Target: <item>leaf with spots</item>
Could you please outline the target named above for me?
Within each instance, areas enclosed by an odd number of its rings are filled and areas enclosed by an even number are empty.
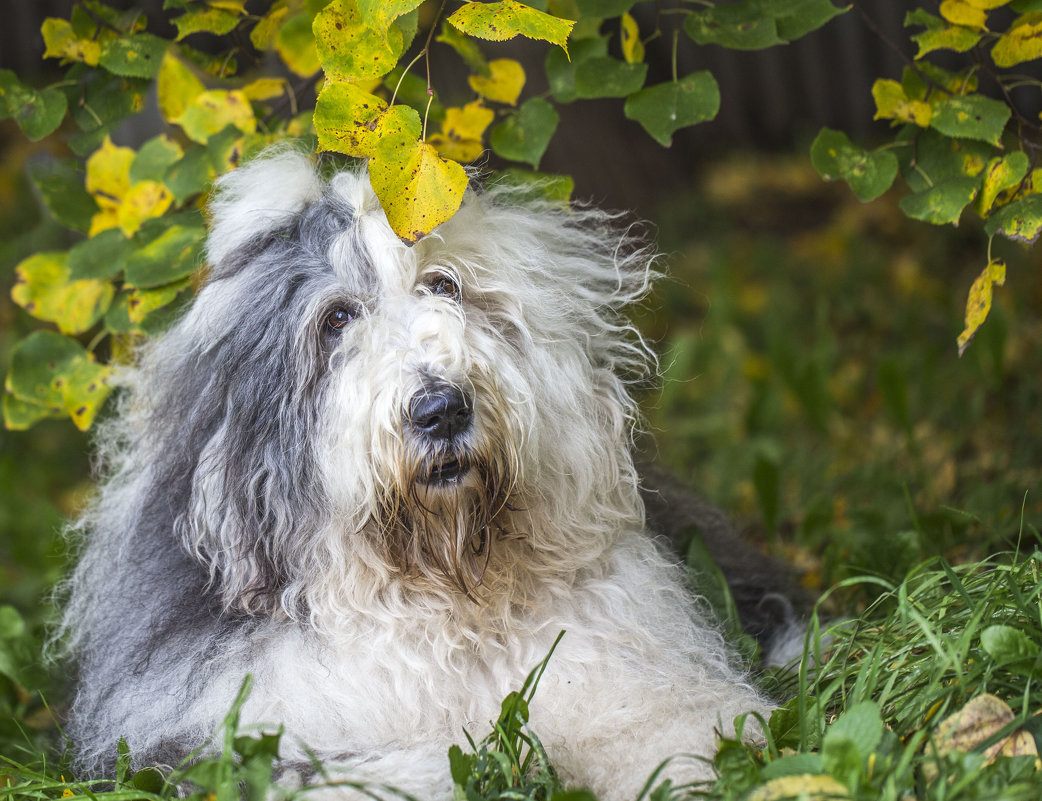
[[[102,44],[91,36],[80,36],[69,21],[59,18],[47,17],[42,24],[40,31],[45,45],[44,58],[58,58],[85,63],[92,66],[97,66],[102,50]]]
[[[404,133],[399,133],[382,138],[369,165],[370,182],[375,193],[379,199],[394,232],[407,244],[413,244],[454,215],[460,206],[468,182],[465,171],[458,163],[441,158],[434,147]]]
[[[1000,193],[1018,186],[1027,174],[1029,167],[1029,158],[1023,151],[1016,151],[1001,157],[995,157],[989,162],[985,171],[982,189],[977,201],[978,210],[984,217],[988,214]]]
[[[1012,112],[1006,103],[977,94],[971,94],[964,96],[953,96],[943,100],[935,106],[929,121],[931,127],[948,137],[974,139],[998,146],[1003,132]]]
[[[240,19],[238,14],[223,9],[210,7],[196,10],[192,9],[186,11],[172,20],[178,31],[176,41],[180,41],[190,35],[201,32],[213,34],[220,36],[230,33],[237,25]]]
[[[18,264],[15,270],[15,285],[11,292],[12,299],[30,314],[38,319],[54,322],[63,334],[81,333],[91,328],[106,311],[114,294],[114,287],[109,281],[92,279],[71,280],[67,252],[43,252],[32,255]]]
[[[926,30],[910,37],[918,46],[917,59],[937,50],[951,50],[962,53],[972,49],[982,38],[981,32],[963,26],[953,25],[921,8],[909,12],[905,18],[905,26],[923,26]]]
[[[927,189],[902,198],[898,205],[908,217],[939,225],[949,223],[957,226],[963,209],[973,201],[981,187],[982,180],[978,177],[954,178],[940,183]]]
[[[494,41],[505,41],[520,35],[528,38],[546,41],[558,46],[567,53],[567,40],[575,23],[543,12],[513,0],[502,0],[502,2],[468,2],[450,16],[447,21],[461,32],[479,38]]]
[[[208,90],[194,97],[187,105],[183,113],[177,121],[189,138],[198,143],[206,144],[212,136],[222,131],[229,125],[233,125],[244,133],[253,133],[256,129],[257,122],[248,98],[241,90]]]
[[[715,78],[707,71],[700,71],[686,76],[678,81],[660,84],[642,89],[630,95],[624,104],[624,113],[627,118],[639,122],[654,139],[665,148],[671,146],[673,133],[679,129],[713,119],[720,109],[720,92]]]
[[[150,289],[170,284],[190,276],[200,265],[200,255],[206,231],[200,226],[173,224],[139,248],[126,259],[124,271],[126,285],[138,289]],[[156,225],[162,225],[165,221],[157,220]]]
[[[429,143],[435,146],[443,157],[462,162],[472,162],[486,150],[483,141],[485,131],[494,119],[494,112],[478,100],[472,102],[461,108],[446,108],[445,116],[441,123],[441,132],[428,137]]]
[[[966,305],[965,316],[965,327],[957,340],[958,352],[961,356],[989,314],[992,302],[993,290],[994,285],[1002,286],[1005,282],[1006,272],[1005,262],[996,260],[989,263],[971,285]]]
[[[191,278],[185,278],[178,281],[152,289],[144,289],[132,288],[127,299],[128,319],[134,325],[140,325],[152,313],[169,305],[182,293],[191,288]]]
[[[985,232],[990,236],[998,235],[1027,244],[1035,243],[1042,232],[1042,195],[1032,194],[1015,200],[995,211],[985,224]]]
[[[158,75],[168,43],[167,41],[149,33],[141,33],[107,40],[102,43],[99,65],[116,75],[151,79]]]
[[[907,94],[905,88],[902,84],[890,79],[879,79],[873,84],[872,95],[876,105],[875,119],[890,119],[900,122],[911,123],[924,128],[930,123],[933,112],[932,105]]]
[[[1006,68],[1025,62],[1042,58],[1042,12],[1037,11],[1020,16],[997,40],[991,50],[991,57],[997,67]]]
[[[89,235],[92,236],[99,232],[119,225],[118,211],[124,197],[130,189],[129,169],[136,155],[132,149],[114,145],[107,136],[101,147],[92,154],[86,163],[86,187],[98,206],[99,210],[92,219]]]
[[[357,4],[352,0],[334,0],[315,17],[313,27],[319,61],[328,79],[334,81],[355,81],[370,78],[379,78],[395,67],[403,47],[403,37],[400,29],[391,25],[384,34],[369,27],[364,20]]]
[[[826,181],[845,180],[859,199],[866,202],[876,198],[890,188],[898,172],[898,160],[891,151],[882,149],[867,151],[853,144],[844,133],[825,128],[818,135],[811,146],[811,159],[814,167]]]
[[[367,27],[381,34],[386,34],[395,20],[419,7],[423,0],[357,0],[357,7],[363,21]]]

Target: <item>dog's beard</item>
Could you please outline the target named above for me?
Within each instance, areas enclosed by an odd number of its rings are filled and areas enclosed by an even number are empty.
[[[406,576],[419,583],[448,586],[475,600],[480,599],[480,589],[492,561],[496,543],[519,536],[509,525],[510,512],[518,511],[512,502],[516,484],[507,454],[483,455],[464,448],[440,447],[407,459],[404,467],[380,498],[372,521],[381,538],[388,560]]]

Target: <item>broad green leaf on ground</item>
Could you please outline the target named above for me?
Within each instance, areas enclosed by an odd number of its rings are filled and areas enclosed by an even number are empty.
[[[997,624],[989,626],[982,631],[980,637],[981,646],[990,657],[999,665],[1028,661],[1033,664],[1039,655],[1041,646],[1019,629],[1008,625]]]
[[[1012,112],[1006,103],[976,94],[962,96],[954,96],[946,98],[934,106],[929,125],[948,137],[975,139],[999,146],[1002,134]]]
[[[985,217],[1000,193],[1008,189],[1018,186],[1027,174],[1029,166],[1029,158],[1023,151],[1015,151],[1002,157],[993,158],[988,164],[984,173],[983,187],[978,198],[978,211]]]
[[[512,167],[497,172],[494,178],[495,182],[521,189],[530,194],[543,200],[562,205],[568,204],[574,191],[574,181],[571,176],[539,172]]]
[[[467,184],[467,175],[458,163],[441,159],[435,148],[405,133],[383,136],[369,164],[370,182],[375,193],[379,199],[394,232],[407,244],[413,244],[453,216],[460,206]]]
[[[912,123],[921,127],[925,127],[930,123],[933,112],[932,107],[927,103],[907,95],[904,86],[896,81],[889,79],[877,79],[873,85],[872,94],[876,104],[876,113],[873,119],[891,119],[899,122]]]
[[[395,67],[403,47],[403,38],[400,29],[392,25],[384,32],[374,30],[367,25],[355,0],[335,0],[314,17],[313,28],[319,61],[328,79],[334,81],[354,81],[381,77]]]
[[[126,258],[135,250],[136,245],[117,228],[110,228],[74,245],[68,252],[69,279],[73,281],[87,279],[109,279],[121,272]]]
[[[1037,241],[1042,230],[1042,196],[1035,194],[1017,199],[995,211],[985,223],[985,232],[990,236],[999,235],[1028,244],[1032,244]]]
[[[468,76],[468,82],[471,88],[479,95],[491,101],[515,105],[526,81],[525,71],[519,61],[511,59],[496,59],[488,62],[489,76],[479,74]]]
[[[171,165],[177,162],[183,156],[183,151],[178,143],[163,134],[154,137],[143,144],[135,156],[129,168],[129,178],[132,183],[148,180],[155,181],[161,181]]]
[[[157,237],[135,251],[126,259],[124,269],[126,286],[140,289],[150,289],[171,284],[191,275],[199,267],[201,248],[206,232],[201,226],[181,225],[174,224],[167,228]]]
[[[575,74],[575,89],[578,97],[588,99],[615,97],[626,97],[640,90],[644,83],[648,69],[647,63],[631,64],[608,57],[593,57],[576,65]]]
[[[237,25],[240,18],[238,14],[223,9],[211,7],[202,7],[204,8],[186,10],[183,14],[172,19],[178,31],[176,41],[180,41],[186,37],[194,33],[204,32],[220,36],[230,33]]]
[[[85,233],[90,230],[92,218],[100,210],[94,199],[87,191],[84,185],[84,174],[74,160],[47,160],[31,162],[28,167],[28,173],[46,208],[55,220],[69,228]]]
[[[1020,16],[995,43],[991,50],[991,56],[996,66],[1006,68],[1042,57],[1042,13],[1037,11]]]
[[[957,25],[953,25],[921,8],[908,12],[905,18],[905,26],[924,26],[926,30],[910,37],[919,47],[916,59],[920,59],[929,53],[939,50],[952,50],[958,52],[966,52],[976,45],[983,35],[980,31]]]
[[[177,121],[189,138],[204,145],[213,135],[222,131],[229,125],[233,125],[244,133],[253,133],[256,129],[256,120],[249,100],[241,90],[208,90],[196,96],[190,101]]]
[[[639,27],[635,19],[628,13],[624,13],[620,18],[620,34],[621,44],[624,60],[628,63],[638,63],[643,62],[645,53],[644,45],[640,37]]]
[[[357,0],[357,7],[362,20],[367,27],[385,36],[393,22],[401,16],[414,10],[421,4],[422,0]]]
[[[608,56],[608,38],[595,37],[573,41],[570,60],[561,50],[553,49],[547,55],[545,61],[545,69],[550,88],[555,100],[561,103],[569,103],[578,98],[575,82],[576,67],[588,59]]]
[[[901,199],[899,203],[901,210],[909,217],[939,225],[948,223],[957,225],[963,209],[973,201],[981,186],[981,178],[954,178],[934,185],[934,186]]]
[[[12,299],[30,314],[38,319],[54,322],[63,334],[74,334],[84,332],[93,326],[105,312],[114,294],[113,285],[107,281],[91,279],[71,281],[68,263],[68,253],[64,252],[42,252],[29,257],[21,262],[15,269],[15,283],[11,293]]]
[[[471,162],[478,158],[485,149],[483,141],[485,131],[494,119],[494,112],[478,100],[472,102],[461,108],[446,108],[445,116],[441,123],[441,132],[428,137],[428,142],[436,147],[438,151],[443,157],[461,162]],[[521,110],[525,108],[527,103],[522,105]]]
[[[58,411],[64,411],[71,416],[75,425],[82,430],[89,428],[98,410],[110,391],[111,368],[97,364],[91,355],[76,342],[54,332],[37,331],[17,344],[12,354],[12,365],[6,384],[7,391],[24,404],[32,404],[46,409],[49,416]],[[12,420],[8,417],[7,422],[10,428]],[[9,410],[5,402],[5,413]]]
[[[839,739],[847,740],[853,744],[861,760],[867,761],[881,742],[884,729],[883,722],[878,704],[874,701],[863,701],[846,708],[824,734],[823,753],[826,757],[831,743]]]
[[[158,74],[168,45],[168,41],[147,33],[139,33],[106,40],[102,44],[99,62],[102,67],[115,74],[122,76],[152,79]]]
[[[533,39],[546,41],[558,46],[567,53],[567,43],[574,21],[559,18],[512,0],[502,0],[502,2],[468,2],[450,16],[447,21],[462,33],[488,40],[501,41],[511,39],[519,35]]]
[[[875,199],[890,188],[898,172],[898,162],[896,156],[888,150],[867,151],[853,144],[843,132],[823,128],[814,141],[811,148],[811,159],[814,167],[824,179],[830,181],[845,180],[859,199],[865,202]]]
[[[526,162],[536,169],[559,123],[559,115],[550,103],[543,98],[535,97],[527,100],[521,105],[517,112],[509,116],[491,132],[490,143],[494,151],[500,156],[512,161]]]
[[[720,103],[719,88],[715,79],[709,71],[700,71],[686,76],[678,81],[665,83],[641,89],[628,97],[624,106],[624,113],[627,118],[639,122],[652,137],[664,147],[669,147],[672,142],[672,134],[678,129],[713,119],[719,111]]]
[[[170,48],[163,57],[158,75],[157,92],[159,108],[165,120],[172,123],[178,122],[190,103],[207,89],[205,85],[196,77],[194,73],[175,53],[175,48]]]
[[[92,66],[97,66],[101,53],[101,43],[91,36],[79,36],[69,21],[64,19],[49,17],[41,24],[41,33],[45,46],[44,58],[59,58],[85,63]]]
[[[957,339],[958,351],[960,357],[987,317],[992,303],[993,285],[1001,286],[1005,283],[1006,271],[1004,262],[996,260],[989,263],[972,284],[968,296],[965,313],[965,328]]]

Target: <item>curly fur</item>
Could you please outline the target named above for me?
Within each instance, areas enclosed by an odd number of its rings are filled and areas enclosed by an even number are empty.
[[[716,729],[764,703],[733,666],[725,643],[684,588],[683,574],[648,538],[629,438],[636,412],[627,381],[646,372],[651,356],[621,311],[645,294],[653,277],[651,253],[606,213],[525,202],[503,188],[469,190],[460,213],[410,249],[393,235],[362,171],[341,171],[324,181],[306,156],[286,150],[268,154],[223,178],[211,203],[210,274],[190,310],[169,332],[145,346],[123,375],[120,409],[98,436],[105,481],[79,526],[84,551],[69,585],[62,632],[79,672],[68,728],[83,769],[96,773],[110,768],[118,736],[126,737],[137,763],[175,763],[215,729],[247,672],[255,678],[242,718],[250,724],[285,723],[290,759],[313,752],[354,776],[383,780],[426,798],[452,798],[446,748],[468,731],[480,735],[508,693],[566,630],[533,703],[532,722],[565,780],[612,799],[631,798],[657,763],[676,752],[712,755]],[[410,427],[409,402],[434,386],[456,387],[472,401],[473,424],[451,442],[424,438]],[[471,469],[446,486],[427,480],[450,458]],[[324,323],[333,309],[352,319],[339,331]],[[705,778],[707,765],[689,761],[680,774]]]

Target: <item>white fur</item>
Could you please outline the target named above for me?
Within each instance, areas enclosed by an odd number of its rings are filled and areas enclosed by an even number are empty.
[[[459,214],[411,249],[394,237],[362,172],[341,172],[325,186],[305,156],[286,151],[243,166],[224,179],[214,202],[208,253],[216,273],[180,324],[148,347],[123,379],[128,389],[120,413],[101,437],[109,478],[81,527],[87,542],[64,619],[73,654],[85,664],[71,727],[88,770],[104,764],[121,734],[143,760],[184,753],[216,728],[247,672],[255,681],[242,717],[249,725],[286,724],[284,756],[304,760],[308,747],[344,775],[386,782],[424,798],[452,799],[447,748],[486,731],[502,700],[546,654],[559,631],[566,631],[534,698],[532,725],[567,783],[591,788],[607,801],[632,798],[658,763],[679,751],[711,758],[717,731],[730,731],[734,715],[766,705],[732,664],[726,644],[684,588],[683,574],[646,536],[629,438],[636,412],[626,381],[644,370],[649,353],[620,311],[645,293],[652,275],[649,255],[600,212],[521,203],[504,191],[470,192]],[[404,424],[409,401],[431,381],[462,388],[473,398],[474,422],[461,447],[492,462],[507,502],[493,505],[487,566],[462,589],[416,552],[417,565],[398,560],[381,505],[390,496],[405,498],[427,444]],[[470,528],[485,489],[474,470],[455,487],[417,490],[425,510],[410,507],[405,518],[457,555],[486,541]],[[278,233],[321,202],[350,214],[331,235]],[[314,339],[330,303],[347,298],[358,315],[318,356]],[[279,257],[254,254],[236,267],[237,253],[268,236],[301,278],[281,302]],[[686,780],[711,776],[705,761],[673,762],[669,774]],[[432,293],[432,275],[455,280],[462,299]],[[185,446],[203,429],[205,442]]]

